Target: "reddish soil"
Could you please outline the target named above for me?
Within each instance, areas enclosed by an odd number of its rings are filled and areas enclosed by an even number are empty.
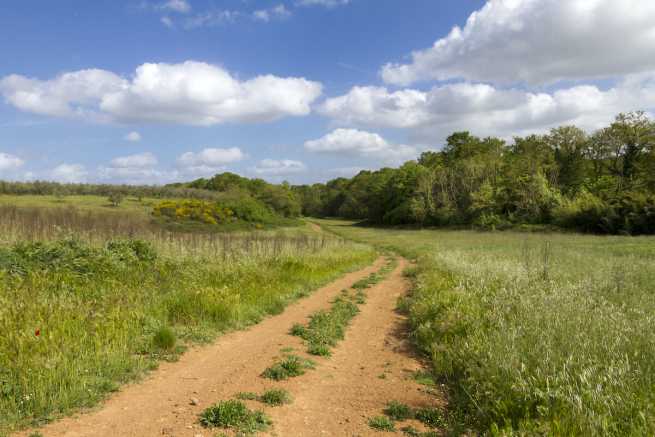
[[[267,435],[282,437],[304,436],[359,436],[378,435],[367,424],[369,417],[380,415],[388,400],[398,400],[415,407],[433,405],[438,401],[411,378],[412,372],[421,368],[419,361],[413,355],[406,339],[405,319],[395,311],[397,298],[408,290],[408,284],[401,274],[406,262],[402,259],[397,268],[384,280],[367,290],[368,299],[352,322],[345,339],[334,349],[332,358],[315,358],[317,366],[302,376],[286,381],[276,382],[260,377],[261,372],[282,355],[281,349],[292,348],[300,355],[304,355],[305,348],[301,339],[288,334],[290,327],[296,322],[306,322],[309,315],[318,310],[328,308],[332,299],[343,290],[382,266],[385,261],[380,257],[373,266],[347,275],[288,307],[282,314],[268,318],[246,330],[226,334],[209,346],[193,348],[174,363],[164,363],[142,382],[124,387],[95,410],[57,421],[39,430],[45,436],[110,436],[115,437],[138,436],[212,437],[217,431],[202,428],[198,423],[198,415],[203,409],[220,400],[232,398],[239,392],[260,392],[272,388],[284,388],[292,394],[294,403],[281,407],[264,407],[256,402],[247,402],[254,408],[264,409],[275,423]]]

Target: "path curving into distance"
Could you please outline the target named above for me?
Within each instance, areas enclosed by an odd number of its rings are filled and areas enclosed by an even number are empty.
[[[291,348],[300,355],[306,356],[304,342],[288,333],[294,323],[305,323],[310,315],[318,310],[330,308],[331,303],[341,292],[384,266],[386,260],[381,257],[372,266],[346,275],[287,307],[283,313],[268,318],[246,330],[225,334],[208,346],[192,348],[175,363],[163,363],[142,382],[126,386],[94,410],[57,421],[38,430],[44,436],[143,437],[147,436],[212,437],[221,431],[202,428],[198,421],[198,414],[217,401],[231,399],[239,392],[261,392],[273,388],[287,389],[295,399],[292,404],[279,407],[268,407],[255,403],[251,406],[265,411],[273,420],[273,427],[264,435],[284,437],[304,436],[364,436],[381,434],[368,427],[368,419],[381,413],[388,401],[397,400],[417,408],[435,403],[434,396],[429,394],[411,378],[412,372],[421,369],[419,361],[412,355],[404,330],[405,318],[395,311],[398,297],[407,292],[409,285],[401,273],[408,263],[401,259],[396,268],[383,280],[366,291],[368,298],[348,328],[345,339],[336,346],[331,358],[313,357],[316,368],[297,378],[276,382],[259,376],[267,367]],[[17,435],[28,436],[30,432],[26,431]]]

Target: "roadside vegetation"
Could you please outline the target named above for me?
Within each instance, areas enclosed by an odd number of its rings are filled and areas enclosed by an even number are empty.
[[[338,342],[344,338],[346,330],[349,324],[359,311],[358,306],[366,302],[366,294],[364,290],[369,288],[382,280],[397,264],[396,259],[390,259],[379,272],[372,273],[367,277],[354,283],[351,290],[345,289],[333,302],[329,310],[321,310],[311,315],[308,325],[296,324],[291,328],[291,334],[302,338],[307,344],[307,352],[312,355],[323,356],[331,356],[331,350]]]
[[[417,261],[417,267],[408,272],[414,283],[413,294],[399,304],[409,315],[413,337],[418,347],[431,359],[433,374],[449,388],[449,407],[445,416],[424,414],[424,421],[445,422],[456,434],[471,429],[490,434],[547,435],[651,435],[655,433],[655,335],[652,329],[655,310],[655,244],[650,237],[604,237],[577,235],[502,232],[488,233],[466,231],[374,229],[337,221],[321,221],[323,226],[344,236],[395,250]]]
[[[92,406],[121,384],[139,377],[163,360],[174,360],[190,344],[210,341],[222,332],[241,328],[257,322],[267,315],[280,313],[287,304],[343,273],[370,263],[377,257],[372,249],[331,236],[312,233],[308,228],[298,227],[270,231],[231,233],[179,233],[163,229],[150,221],[147,215],[137,211],[106,212],[63,208],[21,208],[4,206],[0,219],[0,332],[0,434],[28,425],[41,424],[78,408]]]

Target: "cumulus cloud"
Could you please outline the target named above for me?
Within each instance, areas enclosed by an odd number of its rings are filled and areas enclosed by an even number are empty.
[[[150,152],[145,153],[130,155],[113,159],[108,166],[102,166],[98,167],[97,175],[99,180],[132,184],[155,184],[171,182],[179,176],[177,170],[165,171],[156,168],[158,161],[156,157]]]
[[[282,19],[287,18],[292,15],[290,11],[286,8],[284,4],[280,4],[268,9],[262,9],[254,11],[252,15],[255,20],[259,21],[268,22],[275,18]]]
[[[157,165],[158,161],[156,157],[152,153],[148,152],[144,152],[144,153],[115,158],[111,162],[111,166],[118,168],[142,168],[153,167]]]
[[[64,183],[82,183],[86,181],[89,174],[84,165],[78,164],[71,164],[65,163],[57,166],[50,172],[50,176],[53,180]]]
[[[0,153],[0,171],[6,171],[15,170],[23,166],[25,162],[20,158],[16,156],[10,154],[4,153]]]
[[[437,86],[428,91],[404,90],[393,92],[381,87],[355,87],[346,95],[327,100],[319,109],[322,114],[346,124],[410,129],[419,141],[441,141],[449,134],[457,130],[469,130],[478,135],[494,135],[506,137],[516,134],[537,133],[558,125],[575,124],[590,131],[608,124],[617,113],[635,110],[648,110],[655,107],[655,75],[630,75],[610,89],[604,90],[592,85],[582,85],[558,90],[550,93],[525,91],[521,89],[503,89],[484,84],[459,83]]]
[[[142,138],[139,132],[133,131],[124,136],[125,140],[132,142],[137,142],[141,141]]]
[[[44,115],[60,117],[80,117],[99,118],[98,104],[104,96],[120,93],[127,85],[127,81],[112,72],[96,69],[88,69],[63,74],[52,80],[44,81],[33,79],[18,75],[10,75],[0,79],[0,91],[8,103],[23,111]]]
[[[308,150],[313,152],[340,155],[360,156],[366,158],[370,158],[383,161],[391,164],[398,163],[414,158],[418,153],[417,149],[411,146],[405,145],[395,145],[388,142],[378,134],[355,129],[347,129],[339,128],[319,139],[305,142],[304,147]]]
[[[260,175],[281,176],[305,172],[307,168],[304,163],[296,160],[282,159],[283,160],[265,159],[257,163],[259,164],[252,169],[256,174]]]
[[[349,124],[358,124],[376,126],[400,128],[413,127],[430,121],[429,112],[425,110],[427,103],[427,93],[411,89],[391,92],[385,87],[354,87],[345,95],[328,99],[318,108],[318,112],[324,115]]]
[[[463,28],[454,27],[447,36],[436,41],[432,47],[412,53],[411,62],[406,64],[386,64],[380,72],[387,83],[405,85],[422,80],[444,80],[453,78],[500,83],[522,82],[531,83],[550,83],[567,79],[571,80],[612,77],[655,69],[655,57],[646,54],[655,53],[655,2],[638,0],[489,0],[483,8],[471,14]]]
[[[177,165],[181,172],[188,175],[199,176],[211,175],[218,172],[225,170],[227,164],[238,162],[246,158],[246,155],[236,146],[231,148],[206,148],[199,152],[187,152],[179,156],[177,160]]]
[[[95,120],[126,122],[149,122],[174,123],[205,126],[229,122],[268,122],[289,116],[303,116],[311,113],[311,104],[322,94],[322,84],[301,78],[282,78],[271,75],[264,75],[240,82],[222,67],[200,62],[188,61],[181,64],[149,63],[139,66],[132,78],[126,79],[108,71],[94,69],[67,73],[50,80],[33,79],[18,75],[11,75],[0,79],[0,92],[10,104],[21,110],[38,114],[61,117],[78,117]]]

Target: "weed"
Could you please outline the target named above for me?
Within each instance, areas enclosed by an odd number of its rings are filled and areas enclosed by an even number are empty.
[[[380,431],[391,432],[395,432],[395,425],[392,420],[385,416],[377,416],[369,419],[368,423],[369,427]]]
[[[436,382],[433,375],[429,372],[419,370],[413,374],[413,378],[417,383],[425,386],[432,387],[436,386]]]
[[[217,427],[228,428],[247,433],[253,433],[259,431],[264,431],[270,426],[271,422],[269,418],[261,411],[253,411],[247,408],[245,404],[237,400],[229,400],[220,402],[204,410],[200,416],[200,423],[205,427],[212,428]]]
[[[305,326],[299,323],[295,323],[292,327],[290,331],[290,335],[302,337],[306,334],[306,330]]]
[[[406,420],[413,417],[412,409],[407,405],[403,403],[396,401],[392,401],[387,404],[386,408],[383,413],[390,418],[395,421],[401,421]]]
[[[308,369],[314,369],[314,364],[311,360],[303,359],[294,355],[289,355],[283,360],[266,369],[262,374],[263,377],[279,381],[303,375]]]
[[[162,350],[171,351],[175,347],[176,341],[176,336],[173,330],[169,327],[163,326],[158,329],[155,333],[153,337],[153,345],[158,349]]]
[[[415,411],[415,418],[427,426],[434,428],[443,427],[445,423],[442,412],[435,408],[422,408]]]
[[[241,393],[237,393],[235,397],[240,400],[257,400],[259,396],[255,393],[251,392],[239,392]]]
[[[279,406],[291,403],[292,399],[288,391],[281,389],[273,389],[265,392],[258,398],[260,401],[270,406]]]
[[[400,429],[402,430],[403,434],[409,437],[421,437],[421,433],[417,429],[412,426],[406,426]]]

